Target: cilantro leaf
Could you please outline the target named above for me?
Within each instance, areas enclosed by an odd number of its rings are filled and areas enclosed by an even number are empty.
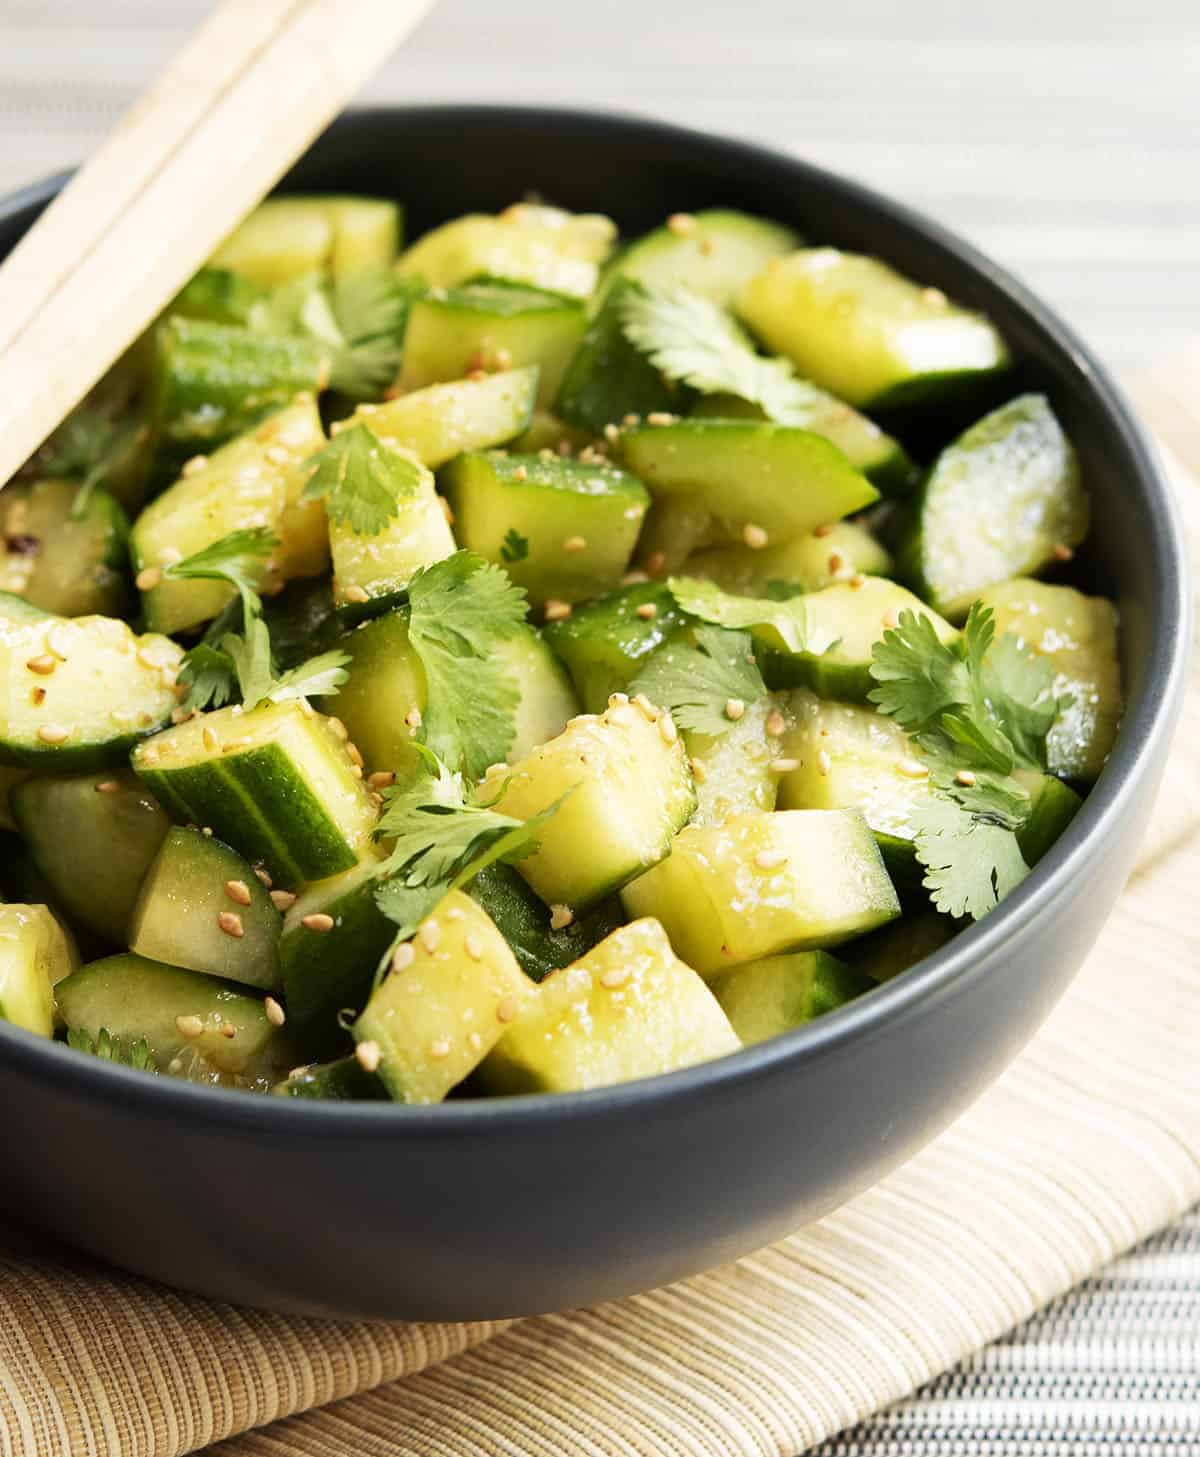
[[[229,633],[221,640],[220,647],[232,660],[239,685],[243,706],[250,710],[268,697],[273,682],[273,668],[269,632],[261,616],[255,616],[248,622],[244,636]]]
[[[335,694],[348,677],[347,666],[351,661],[350,655],[339,650],[330,650],[304,661],[276,679],[266,696],[271,702],[277,703],[292,699]]]
[[[747,633],[703,625],[695,630],[695,646],[681,642],[666,645],[653,654],[630,686],[630,694],[643,693],[655,704],[668,709],[683,730],[711,736],[721,735],[733,725],[725,714],[725,703],[736,698],[749,705],[765,695],[766,688],[753,656],[751,638]]]
[[[331,300],[332,311],[344,342],[334,355],[331,371],[331,385],[354,400],[378,397],[396,377],[400,367],[408,318],[413,302],[424,289],[419,281],[400,277],[387,268],[360,272],[334,281]]]
[[[100,1028],[94,1036],[84,1027],[71,1027],[67,1033],[67,1044],[74,1049],[139,1070],[157,1072],[157,1067],[146,1039],[141,1038],[133,1042],[115,1036],[106,1028]]]
[[[814,621],[808,605],[802,596],[783,600],[744,597],[725,592],[714,584],[700,579],[682,577],[669,579],[667,585],[681,610],[712,624],[731,629],[750,629],[766,646],[792,653],[823,654],[839,640]]]
[[[949,798],[936,795],[912,813],[916,857],[925,870],[924,883],[936,908],[949,916],[981,919],[1030,873],[1011,830],[976,817]]]
[[[237,677],[233,660],[228,653],[208,642],[202,641],[191,648],[184,656],[178,675],[178,681],[186,686],[187,692],[180,706],[186,711],[221,708],[232,700],[237,684]]]
[[[783,423],[806,424],[823,395],[816,387],[798,378],[788,360],[760,356],[746,333],[727,312],[708,299],[684,287],[645,288],[627,293],[621,300],[622,322],[627,339],[668,379],[684,383],[701,392],[731,394],[761,407],[770,419]]]
[[[254,527],[234,531],[179,562],[161,567],[162,578],[168,580],[208,579],[226,582],[236,590],[241,600],[245,621],[261,612],[262,604],[257,588],[265,571],[266,559],[278,543],[278,538],[267,527]]]
[[[520,534],[515,527],[510,527],[503,540],[500,550],[500,556],[505,563],[513,563],[521,561],[527,558],[529,553],[529,543],[528,538]]]
[[[398,513],[400,498],[413,495],[421,483],[421,468],[410,458],[384,446],[367,426],[359,422],[339,431],[328,445],[309,460],[314,468],[302,494],[304,499],[325,497],[330,521],[347,524],[356,535],[378,535]]]
[[[515,735],[514,717],[521,691],[508,670],[492,651],[496,643],[514,635],[526,618],[526,596],[500,567],[464,550],[417,572],[409,584],[409,639],[421,662],[427,679],[427,707],[423,727],[423,742],[450,767],[478,779],[490,764],[504,759]]]
[[[1018,762],[1043,770],[1047,767],[1047,739],[1059,715],[1073,704],[1071,695],[1054,695],[1054,669],[1049,661],[1025,648],[1013,634],[1004,634],[995,643],[982,665],[981,678],[983,696],[1014,749]]]

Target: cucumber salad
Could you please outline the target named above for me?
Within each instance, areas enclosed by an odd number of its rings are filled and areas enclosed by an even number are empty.
[[[1088,531],[1088,498],[1075,453],[1047,398],[1017,388],[1004,341],[988,319],[876,259],[813,244],[779,223],[726,209],[674,215],[645,236],[622,240],[612,220],[528,202],[443,223],[404,247],[402,209],[372,197],[294,195],[262,204],[0,495],[0,1016],[22,1029],[148,1073],[284,1096],[408,1102],[593,1088],[693,1065],[796,1028],[900,973],[997,905],[1052,846],[1106,762],[1122,711],[1115,610],[1073,560]]]

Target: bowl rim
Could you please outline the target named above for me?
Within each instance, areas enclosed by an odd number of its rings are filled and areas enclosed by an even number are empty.
[[[1157,567],[1151,611],[1156,627],[1140,699],[1124,717],[1112,755],[1072,823],[1023,884],[990,914],[892,981],[798,1029],[724,1057],[675,1071],[583,1092],[530,1094],[424,1105],[363,1101],[319,1101],[260,1095],[160,1078],[73,1052],[66,1046],[0,1022],[0,1052],[11,1063],[107,1101],[147,1105],[160,1116],[301,1138],[489,1136],[565,1118],[596,1120],[697,1103],[771,1076],[793,1061],[818,1058],[870,1039],[900,1015],[928,1008],[989,970],[988,962],[1018,925],[1044,915],[1096,853],[1142,789],[1174,727],[1185,686],[1189,653],[1190,587],[1181,518],[1159,456],[1119,387],[1071,327],[1010,273],[938,222],[874,189],[779,149],[629,112],[571,107],[467,103],[366,107],[347,110],[323,136],[360,125],[539,126],[658,141],[687,152],[744,162],[748,169],[790,168],[795,177],[912,234],[975,274],[1056,350],[1108,422],[1152,505],[1146,524]],[[49,201],[72,174],[66,170],[0,197],[0,220]]]

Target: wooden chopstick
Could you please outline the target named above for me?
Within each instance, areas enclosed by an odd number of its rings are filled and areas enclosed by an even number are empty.
[[[246,213],[255,205],[428,10],[434,0],[225,0],[0,267],[0,480],[3,484],[152,320]]]

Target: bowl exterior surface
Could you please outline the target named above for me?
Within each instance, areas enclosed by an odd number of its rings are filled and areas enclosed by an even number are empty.
[[[588,1095],[403,1109],[380,1105],[308,1105],[176,1085],[88,1059],[0,1024],[0,1211],[153,1279],[233,1302],[336,1317],[471,1319],[571,1308],[672,1281],[741,1255],[827,1213],[912,1155],[984,1090],[1035,1031],[1081,964],[1128,875],[1162,769],[1183,686],[1187,602],[1180,534],[1160,472],[1117,392],[1071,333],[1016,283],[935,225],[857,186],[778,154],[633,118],[495,107],[412,108],[353,113],[336,123],[291,174],[285,186],[390,193],[407,203],[410,235],[457,212],[497,209],[532,190],[566,207],[612,213],[628,233],[654,225],[668,212],[729,205],[789,221],[810,238],[871,253],[993,315],[1021,364],[1004,390],[1045,389],[1079,448],[1096,511],[1089,572],[1121,605],[1129,710],[1114,757],[1073,826],[1016,896],[921,967],[803,1030],[707,1067]],[[62,181],[58,179],[0,203],[0,256],[11,247]]]

